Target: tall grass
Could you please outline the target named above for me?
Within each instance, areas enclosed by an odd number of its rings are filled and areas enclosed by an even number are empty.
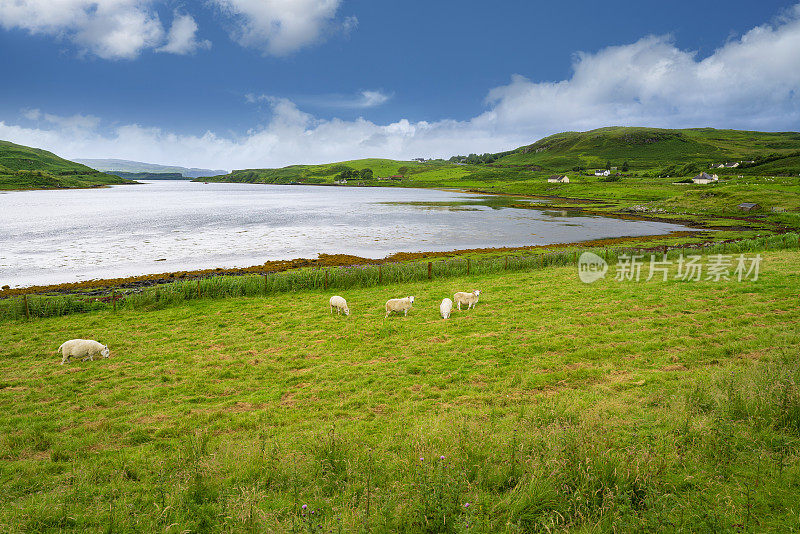
[[[301,269],[264,275],[216,276],[203,279],[178,281],[145,289],[127,294],[117,302],[117,308],[138,309],[156,309],[193,299],[206,298],[214,299],[247,296],[257,296],[307,290],[341,290],[370,287],[459,276],[521,271],[576,264],[581,252],[593,252],[611,263],[628,254],[652,254],[654,250],[637,248],[576,248],[555,252],[526,253],[476,258],[457,257],[439,260],[372,264],[346,267]],[[24,298],[12,298],[0,300],[0,320],[14,320],[65,315],[113,309],[113,301],[109,298],[101,299],[78,295],[48,296],[33,295],[27,297],[27,306]],[[783,234],[709,245],[690,245],[669,248],[666,252],[669,259],[675,259],[682,254],[739,254],[800,247],[800,236],[796,233]]]

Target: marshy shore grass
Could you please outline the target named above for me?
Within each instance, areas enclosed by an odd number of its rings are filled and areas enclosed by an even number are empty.
[[[362,287],[356,283],[344,291],[352,316],[330,315],[327,304],[332,288],[184,300],[26,321],[4,321],[0,335],[0,532],[655,532],[788,532],[798,529],[797,500],[800,495],[800,339],[797,294],[800,252],[793,250],[764,251],[759,280],[619,282],[610,277],[587,286],[579,282],[573,265],[499,272],[481,271]],[[71,337],[95,338],[112,347],[112,359],[61,366],[54,349]],[[455,291],[482,289],[479,305],[446,321],[438,319],[438,302]],[[385,299],[412,294],[418,298],[408,317],[382,318]]]

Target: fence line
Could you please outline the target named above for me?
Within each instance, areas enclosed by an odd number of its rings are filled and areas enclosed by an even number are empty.
[[[792,248],[797,248],[800,242],[798,233],[786,234],[701,246],[686,245],[654,249],[634,248],[588,248],[535,254],[529,252],[482,258],[450,258],[433,261],[400,262],[343,267],[314,268],[272,273],[266,275],[216,276],[203,279],[178,281],[123,295],[118,294],[115,288],[108,297],[92,297],[73,295],[45,296],[34,295],[0,300],[0,320],[57,316],[103,310],[159,308],[190,300],[254,296],[295,291],[362,288],[459,276],[475,276],[494,273],[530,270],[575,264],[581,251],[593,252],[610,263],[618,260],[621,255],[648,254],[664,254],[671,260],[682,254],[730,254]]]

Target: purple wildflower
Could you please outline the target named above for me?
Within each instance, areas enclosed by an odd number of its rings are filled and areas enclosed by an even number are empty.
[[[444,460],[445,458],[445,457],[443,454],[441,457],[440,455],[440,460]]]
[[[306,510],[307,509],[307,505],[305,504],[303,504],[301,508],[304,510]]]
[[[464,508],[468,508],[470,505],[470,503],[468,502],[464,504]]]

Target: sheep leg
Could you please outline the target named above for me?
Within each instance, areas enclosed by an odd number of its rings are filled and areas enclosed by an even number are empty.
[[[460,300],[457,304],[457,307],[458,311],[461,311],[461,304]]]
[[[408,312],[407,308],[405,311],[404,309],[404,316],[407,316],[407,310]]]

